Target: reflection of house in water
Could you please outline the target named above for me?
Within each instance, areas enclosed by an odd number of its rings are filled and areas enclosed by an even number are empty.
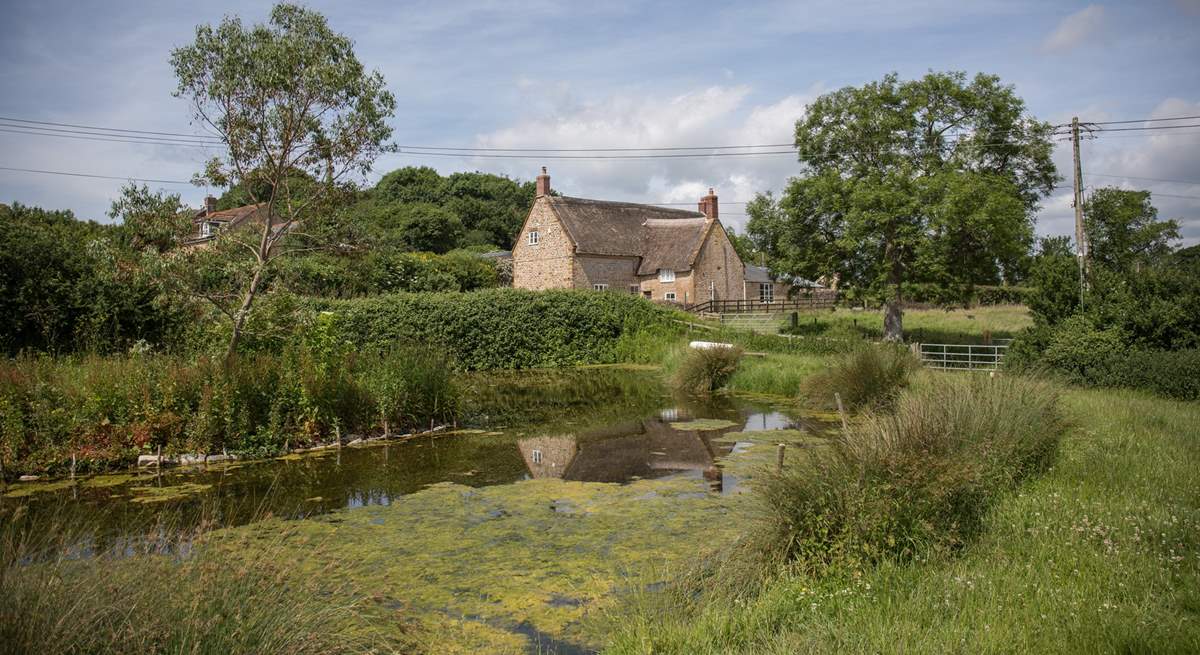
[[[736,428],[702,431],[674,429],[660,417],[617,424],[600,429],[568,435],[533,437],[519,440],[518,445],[530,473],[534,478],[555,477],[567,480],[601,482],[624,482],[634,478],[654,478],[685,471],[712,474],[716,453],[710,439]]]

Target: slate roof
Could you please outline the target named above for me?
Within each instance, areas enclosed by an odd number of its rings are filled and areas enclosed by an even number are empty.
[[[247,205],[230,209],[209,213],[202,209],[197,214],[194,220],[198,222],[203,221],[208,221],[226,223],[240,223],[248,217],[258,211],[266,203],[261,203],[256,205]]]
[[[551,195],[548,199],[551,209],[562,222],[580,254],[634,257],[641,258],[638,275],[651,275],[661,268],[682,271],[690,270],[708,231],[714,222],[699,212],[631,203],[603,201]]]
[[[769,268],[755,265],[745,264],[745,281],[749,283],[762,283],[775,281],[787,283],[796,286],[804,288],[823,288],[822,285],[798,276],[789,276],[783,275],[772,277]]]

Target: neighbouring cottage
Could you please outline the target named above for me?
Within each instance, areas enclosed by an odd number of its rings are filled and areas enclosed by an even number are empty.
[[[216,210],[217,198],[208,195],[205,199],[205,206],[194,214],[192,219],[193,233],[184,240],[182,245],[186,247],[199,247],[207,245],[221,233],[251,222],[261,224],[265,217],[265,203],[244,206],[223,210]]]
[[[536,198],[512,251],[513,287],[537,290],[571,288],[639,294],[649,299],[689,304],[713,300],[744,299],[744,266],[718,218],[718,199],[713,191],[699,201],[698,211],[671,209],[651,205],[595,200],[550,195],[550,178],[544,167],[536,182]]]
[[[775,275],[767,267],[747,264],[745,268],[745,299],[762,303],[771,303],[793,299],[802,295],[822,299],[830,299],[837,294],[818,282],[813,282],[797,276]]]

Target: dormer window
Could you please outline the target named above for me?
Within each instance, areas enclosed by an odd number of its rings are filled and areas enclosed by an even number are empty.
[[[527,236],[527,241],[528,245],[538,245],[540,240],[540,236],[538,231],[534,230],[529,232]]]
[[[660,283],[669,283],[675,281],[675,271],[671,269],[658,269],[658,275]]]
[[[209,238],[215,236],[217,229],[217,224],[209,221],[201,222],[200,229],[200,236],[203,238]]]

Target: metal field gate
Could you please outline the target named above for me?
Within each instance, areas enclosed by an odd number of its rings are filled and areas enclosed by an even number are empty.
[[[918,356],[923,365],[929,368],[947,370],[969,370],[994,371],[998,369],[1009,346],[1007,342],[988,345],[918,343]]]

